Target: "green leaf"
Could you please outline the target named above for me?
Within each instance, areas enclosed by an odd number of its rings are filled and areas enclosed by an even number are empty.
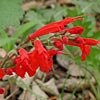
[[[25,21],[32,21],[38,25],[40,27],[44,25],[45,19],[38,13],[34,11],[30,11],[26,14],[25,19]]]
[[[6,44],[11,42],[15,40],[15,38],[7,38],[3,39],[0,39],[0,47],[6,45]]]
[[[25,24],[24,24],[20,27],[19,28],[12,36],[12,37],[17,38],[21,35],[24,35],[24,33],[36,25],[36,23],[34,22],[29,22]]]
[[[30,30],[35,26],[35,23],[31,22],[29,22],[25,24],[20,27],[19,28],[12,36],[11,38],[6,35],[8,34],[4,32],[6,31],[2,31],[1,37],[0,40],[0,46],[4,48],[8,51],[9,51],[14,48],[14,46],[18,38],[18,37],[22,35],[23,38],[24,36],[27,37],[29,33],[27,32]],[[23,41],[25,39],[24,37]]]
[[[83,13],[90,13],[88,14],[93,13],[97,13],[95,12],[100,13],[100,9],[99,11],[100,7],[100,0],[94,0],[96,1],[92,0],[73,0],[73,2],[76,6],[80,8]]]
[[[43,16],[46,20],[46,22],[49,22],[47,23],[54,21],[62,20],[63,18],[64,17],[65,17],[67,12],[66,11],[67,7],[63,6],[61,7],[60,5],[56,4],[55,3],[55,8],[51,9],[38,9],[37,12]],[[50,20],[53,19],[52,21]]]
[[[100,40],[100,30],[96,32],[95,32],[91,38],[97,39]]]
[[[60,5],[55,4],[55,8],[53,9],[43,9],[45,8],[39,9],[34,9],[30,11],[25,15],[25,19],[23,20],[28,21],[32,21],[36,23],[37,24],[37,28],[39,28],[44,25],[51,22],[57,21],[63,19],[63,18],[66,14],[66,7],[62,6],[64,7],[58,6]]]
[[[1,36],[0,40],[3,39],[8,39],[9,38],[6,32],[4,31],[1,32]],[[9,51],[10,47],[9,49],[10,44],[9,43],[5,43],[7,44],[3,45],[3,48],[7,51]]]
[[[18,37],[22,35],[27,35],[28,33],[26,32],[35,26],[35,23],[33,22],[29,22],[25,24],[20,27],[19,28],[12,36],[13,37],[16,39],[12,42],[10,44],[11,47],[9,48],[13,49],[14,45],[15,44],[17,39],[18,39]],[[27,34],[25,34],[25,33],[26,33]]]
[[[0,3],[0,31],[4,29],[9,26],[19,26],[20,25],[20,21],[23,17],[24,11],[22,10],[20,5],[21,5],[22,0],[1,0]]]

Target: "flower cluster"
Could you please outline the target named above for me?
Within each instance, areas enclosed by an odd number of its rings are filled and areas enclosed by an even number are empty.
[[[53,62],[52,57],[57,54],[63,54],[63,52],[56,50],[46,50],[43,46],[43,45],[40,40],[35,40],[34,43],[34,50],[30,52],[27,52],[25,49],[21,48],[19,50],[19,55],[14,61],[14,62],[16,65],[15,67],[11,68],[10,67],[7,71],[9,72],[7,73],[11,75],[11,72],[15,72],[16,74],[22,78],[26,77],[25,76],[25,72],[26,74],[27,72],[30,77],[34,75],[36,72],[37,68],[40,68],[41,71],[48,73],[52,68],[52,66]]]
[[[65,19],[58,22],[53,22],[55,23],[48,24],[45,26],[36,31],[31,35],[27,38],[30,40],[31,40],[40,36],[48,34],[52,32],[54,33],[57,32],[61,32],[62,34],[61,33],[61,38],[59,39],[60,38],[55,38],[53,39],[54,45],[54,46],[60,50],[63,50],[63,46],[64,44],[67,45],[75,46],[79,47],[82,52],[82,61],[86,60],[86,55],[87,57],[90,53],[90,46],[95,46],[99,44],[100,42],[100,41],[94,39],[88,38],[84,38],[77,36],[79,37],[77,37],[73,40],[72,41],[69,39],[68,38],[66,35],[66,33],[75,34],[79,34],[79,35],[83,33],[84,32],[84,28],[81,26],[77,26],[70,28],[66,29],[66,25],[70,23],[75,23],[73,22],[77,20],[81,20],[84,18],[80,17],[68,17],[70,18],[65,18]]]
[[[83,33],[84,29],[82,26],[75,26],[71,28],[66,28],[66,25],[70,23],[74,23],[77,19],[78,20],[80,21],[84,19],[81,17],[68,17],[70,18],[66,18],[60,21],[51,23],[44,26],[36,31],[27,38],[26,41],[30,41],[32,42],[34,47],[33,51],[29,52],[28,52],[23,48],[20,47],[18,50],[18,56],[16,57],[15,58],[13,62],[14,62],[14,66],[10,68],[3,69],[3,65],[0,69],[0,79],[2,79],[5,74],[12,75],[14,71],[14,73],[15,73],[22,78],[24,78],[27,72],[30,77],[33,76],[35,74],[37,69],[40,68],[41,71],[48,73],[52,68],[53,62],[52,58],[54,55],[61,54],[67,54],[61,51],[65,48],[63,48],[64,45],[68,45],[75,46],[79,47],[82,52],[82,61],[86,60],[86,58],[89,54],[90,56],[90,48],[91,46],[95,46],[99,44],[100,42],[100,41],[90,38],[83,38],[79,36],[79,35]],[[45,48],[41,40],[37,39],[39,37],[50,33],[54,33],[53,38],[49,37],[50,41],[53,41],[52,45],[58,49],[54,50],[56,49],[50,49],[48,50],[45,45]],[[76,34],[77,37],[72,40],[68,37],[67,33],[71,35],[72,34]],[[4,92],[3,89],[0,88],[0,93],[2,93]],[[56,37],[54,37],[58,35],[60,35],[60,38]],[[0,63],[0,67],[2,64],[3,63]],[[59,32],[60,34],[57,33]],[[78,37],[77,35],[78,33]]]
[[[95,46],[99,44],[100,42],[100,41],[94,39],[88,38],[76,37],[73,41],[69,40],[67,36],[63,36],[62,39],[57,39],[59,38],[54,39],[54,43],[55,47],[56,47],[61,50],[63,50],[63,46],[64,44],[67,45],[75,46],[79,47],[82,52],[82,61],[86,60],[86,56],[90,55],[90,46]]]

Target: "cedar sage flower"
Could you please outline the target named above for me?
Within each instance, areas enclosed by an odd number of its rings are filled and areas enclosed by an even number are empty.
[[[67,44],[68,42],[68,37],[66,36],[62,36],[62,40],[64,44]]]
[[[75,38],[74,42],[87,45],[94,46],[95,46],[100,43],[100,41],[90,38],[88,38],[76,37],[76,40]]]
[[[84,61],[86,59],[86,55],[87,57],[90,53],[90,46],[82,44],[83,43],[80,44],[79,42],[77,43],[70,41],[68,41],[67,45],[77,46],[81,48],[80,49],[82,52],[82,56],[81,60]]]
[[[30,77],[34,75],[36,72],[37,68],[40,68],[41,71],[48,73],[52,68],[52,66],[53,62],[52,57],[57,54],[61,54],[64,53],[56,50],[46,50],[43,46],[41,42],[42,41],[36,40],[34,42],[34,49],[33,51],[28,53],[29,52],[27,52],[22,48],[19,49],[19,55],[15,60],[15,64],[17,65],[13,68],[8,70],[7,71],[8,74],[12,74],[12,70],[19,76],[23,78],[25,77],[25,73],[29,73],[28,74]]]
[[[30,57],[26,51],[22,48],[20,48],[19,51],[19,56],[15,59],[15,63],[16,65],[13,69],[14,72],[19,76],[23,78],[24,78],[26,71],[30,77],[34,75],[38,66],[39,65],[35,63],[33,64],[30,58]],[[35,68],[34,66],[35,64]]]
[[[40,70],[47,73],[52,69],[53,59],[52,61],[52,56],[57,55],[55,54],[60,54],[64,53],[56,50],[46,50],[43,46],[41,42],[42,41],[36,40],[35,39],[34,44],[35,50],[32,52],[37,52],[37,54],[34,58],[33,56],[33,60],[35,58],[36,59],[38,64],[39,64]]]
[[[84,18],[80,17],[70,17],[66,18],[60,21],[51,23],[44,26],[36,31],[28,37],[28,40],[31,40],[37,38],[37,37],[52,33],[59,32],[63,31],[64,30],[66,25],[70,23],[72,23],[77,20],[81,20]],[[79,26],[77,28],[76,26],[73,30],[73,28],[66,31],[69,32],[72,34],[76,34],[74,33],[78,34],[81,34],[83,30],[83,28]],[[74,32],[73,33],[73,31],[74,31]],[[77,33],[77,32],[78,32],[79,33]]]
[[[67,29],[66,30],[65,32],[69,32],[71,34],[82,34],[84,30],[84,28],[80,26],[75,26],[75,27]]]
[[[7,68],[6,70],[6,74],[9,75],[13,75],[13,68]]]
[[[88,38],[77,37],[72,43],[72,41],[68,41],[68,44],[66,45],[71,45],[80,47],[80,48],[82,52],[82,60],[83,62],[86,58],[86,55],[87,57],[90,53],[90,46],[95,46],[100,43],[99,41],[94,39]]]
[[[55,47],[59,49],[59,50],[63,50],[63,41],[61,39],[55,38],[54,39],[54,43],[53,43]]]
[[[80,46],[80,48],[82,52],[82,56],[81,60],[84,61],[86,60],[86,56],[90,55],[90,46],[88,45],[84,45]]]

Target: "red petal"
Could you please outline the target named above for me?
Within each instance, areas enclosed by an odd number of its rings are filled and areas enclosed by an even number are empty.
[[[61,39],[55,38],[54,41],[54,46],[60,50],[63,50],[63,43]]]
[[[90,38],[84,38],[84,42],[85,41],[87,45],[91,45],[94,46],[100,43],[98,42],[100,41]]]
[[[26,77],[25,76],[25,72],[26,73],[24,69],[23,69],[19,66],[17,66],[13,68],[14,72],[19,76],[22,78]]]
[[[62,40],[64,44],[68,44],[68,37],[67,36],[63,36],[62,39]]]
[[[5,73],[3,69],[1,67],[0,70],[0,79],[2,79],[4,77]]]
[[[50,62],[53,62],[49,59],[45,59],[45,58],[42,54],[38,56],[39,63],[40,69],[41,71],[46,72],[48,73],[52,68],[52,63]]]
[[[82,45],[68,40],[68,44],[67,45],[77,46],[80,47]]]
[[[36,40],[35,39],[34,44],[35,50],[37,50],[39,54],[40,54],[45,51],[46,51],[41,42],[42,41]]]
[[[77,20],[82,20],[84,18],[80,17],[67,17],[69,18],[65,18],[65,19],[61,21],[64,25],[64,26],[70,23],[72,23]]]
[[[66,54],[64,52],[56,50],[48,50],[49,58],[50,58],[55,55],[60,54]]]
[[[39,64],[37,58],[38,53],[35,49],[33,52],[29,53],[29,56],[30,60],[29,58],[30,62],[31,65],[34,71],[35,70],[38,68]]]
[[[85,44],[85,49],[86,55],[90,55],[90,46],[86,45]]]
[[[28,56],[26,50],[22,48],[20,48],[19,51],[20,56],[22,60],[27,59],[28,59]]]
[[[34,75],[36,71],[36,69],[33,70],[32,65],[31,67],[31,63],[30,65],[27,61],[25,63],[25,60],[22,64],[22,68],[26,71],[24,72],[27,72],[30,77]]]
[[[84,45],[83,44],[80,48],[82,52],[82,56],[81,60],[84,61],[86,60],[86,54]]]
[[[67,29],[66,32],[69,32],[71,34],[82,34],[84,30],[84,28],[80,26],[75,26],[75,27]]]
[[[9,75],[13,75],[13,69],[11,68],[7,68],[6,71],[7,74]]]
[[[3,94],[4,93],[4,89],[0,88],[0,94]]]
[[[85,42],[83,38],[81,37],[76,37],[74,40],[74,42],[80,44],[84,44]]]

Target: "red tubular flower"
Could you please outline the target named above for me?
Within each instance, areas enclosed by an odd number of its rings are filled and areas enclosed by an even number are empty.
[[[99,44],[100,42],[100,41],[90,38],[86,38],[78,37],[73,41],[77,43],[82,43],[82,44],[94,46]]]
[[[2,79],[4,77],[5,73],[3,69],[1,67],[0,70],[0,79]]]
[[[29,57],[28,53],[22,48],[19,49],[19,53],[20,55],[15,60],[16,67],[13,68],[14,72],[19,76],[23,78],[25,77],[25,74],[27,72],[30,77],[33,76],[35,73],[36,72],[36,68],[38,67],[38,63],[37,66],[34,67],[33,62],[31,62],[31,59]],[[36,64],[35,64],[36,65]]]
[[[11,75],[13,75],[13,68],[7,68],[6,70],[6,74]]]
[[[99,44],[100,42],[100,41],[90,38],[83,38],[83,39],[87,45],[89,45],[94,46]]]
[[[67,45],[71,45],[80,47],[80,48],[82,52],[82,60],[83,62],[86,58],[86,56],[90,55],[90,46],[94,46],[98,44],[99,42],[100,41],[96,40],[90,38],[86,38],[78,37],[72,42],[73,41],[68,41]]]
[[[64,52],[57,50],[49,50],[47,51],[49,55],[49,58],[53,57],[54,55],[61,54],[66,54]]]
[[[66,45],[71,45],[80,47],[80,49],[82,52],[82,56],[81,60],[84,61],[86,60],[86,55],[87,57],[90,53],[90,46],[82,44],[79,40],[78,43],[72,42],[73,41],[68,41],[68,44]]]
[[[38,53],[37,54],[35,57],[38,61],[39,67],[40,65],[40,70],[44,72],[47,72],[48,74],[49,70],[53,69],[52,68],[52,64],[53,62],[51,58],[49,58],[49,55],[47,51],[43,46],[41,42],[39,40],[35,40],[34,43],[35,51],[34,49],[33,53],[34,51]]]
[[[46,50],[43,46],[41,42],[42,41],[36,40],[35,39],[34,44],[35,50],[32,52],[37,52],[37,56],[36,54],[35,59],[37,60],[41,71],[48,73],[52,68],[53,60],[52,61],[52,56],[56,55],[57,54],[61,54],[63,53],[57,50]]]
[[[82,56],[81,60],[84,61],[86,60],[86,56],[90,55],[90,46],[86,45],[82,45],[81,47],[80,45],[80,48],[82,52]]]
[[[66,44],[68,43],[68,37],[67,36],[63,36],[62,39],[63,43]]]
[[[6,73],[10,74],[11,76],[12,72],[12,71],[16,73],[16,74],[22,78],[26,77],[25,76],[25,72],[26,74],[27,72],[30,77],[34,75],[35,74],[38,67],[40,67],[40,70],[47,73],[52,69],[52,63],[53,65],[52,56],[54,56],[56,54],[62,54],[62,52],[55,50],[46,50],[43,46],[41,42],[42,41],[36,40],[34,42],[34,48],[35,48],[32,52],[28,53],[22,48],[19,49],[19,55],[15,60],[15,64],[17,65],[13,68],[6,71]]]
[[[3,94],[4,93],[4,89],[0,88],[0,94]]]
[[[54,46],[60,50],[63,50],[63,41],[61,39],[55,38],[54,41]]]
[[[76,37],[74,40],[75,43],[81,44],[85,44],[85,42],[83,38],[81,37]]]
[[[57,26],[57,22],[56,24],[55,22],[53,26],[53,22],[52,24],[48,24],[45,26],[36,31],[31,35],[28,37],[28,40],[31,40],[40,36],[41,36],[52,33],[59,32],[62,30],[62,29],[60,29],[58,25]],[[64,30],[64,27],[63,29]]]
[[[37,37],[41,36],[52,33],[59,32],[63,31],[64,30],[66,25],[73,22],[77,20],[82,20],[82,17],[70,17],[66,18],[60,21],[51,23],[44,26],[36,31],[28,37],[28,40],[31,40]],[[75,29],[79,32],[78,35],[80,33],[81,35],[82,27],[78,27],[78,28]],[[73,34],[73,33],[71,30],[72,34]],[[79,31],[79,29],[80,29],[80,30]],[[75,33],[75,32],[74,31],[74,33]]]
[[[84,30],[84,28],[80,26],[75,26],[75,27],[67,29],[66,28],[66,32],[69,32],[71,34],[82,34]]]
[[[84,18],[80,17],[67,17],[69,18],[65,18],[65,19],[60,22],[62,22],[64,26],[70,23],[73,23],[77,20],[82,20]]]

